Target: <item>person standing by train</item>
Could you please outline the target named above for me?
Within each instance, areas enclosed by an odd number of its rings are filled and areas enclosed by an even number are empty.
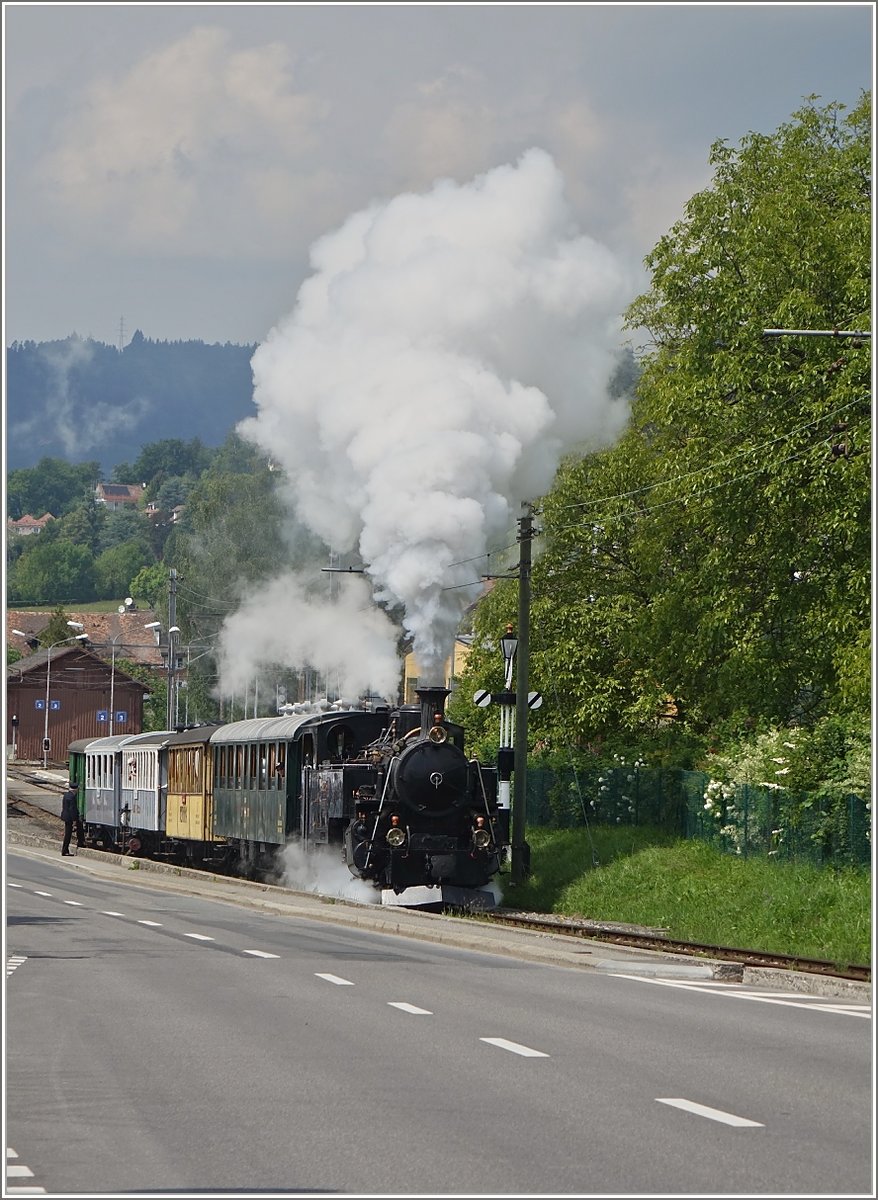
[[[61,810],[61,818],[64,823],[64,835],[61,852],[62,856],[70,856],[69,848],[75,823],[77,835],[77,846],[81,848],[84,844],[83,829],[77,802],[77,789],[75,781],[69,781],[67,789],[62,795]]]

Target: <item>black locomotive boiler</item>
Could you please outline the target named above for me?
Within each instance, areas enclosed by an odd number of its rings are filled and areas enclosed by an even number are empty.
[[[508,847],[509,813],[497,804],[497,769],[466,758],[463,728],[444,720],[444,704],[449,691],[442,686],[418,689],[420,705],[388,710],[388,726],[349,762],[318,767],[308,782],[309,791],[321,797],[340,797],[343,807],[353,811],[343,830],[344,859],[352,873],[381,889],[385,904],[402,895],[404,904],[432,903],[491,906],[494,894],[484,889],[499,872]]]

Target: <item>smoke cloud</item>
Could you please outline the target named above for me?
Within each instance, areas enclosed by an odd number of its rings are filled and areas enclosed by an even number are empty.
[[[292,570],[265,585],[225,621],[220,639],[219,664],[224,690],[243,694],[253,677],[253,663],[275,663],[291,666],[308,664],[334,683],[335,690],[354,699],[370,690],[381,696],[396,696],[399,680],[399,665],[396,650],[396,631],[387,615],[371,603],[371,592],[361,575],[344,576],[335,604],[319,603],[308,592]]]
[[[377,602],[400,608],[420,666],[422,682],[439,682],[464,610],[480,593],[478,557],[509,542],[521,502],[549,491],[562,454],[577,446],[595,448],[613,443],[628,420],[626,402],[607,395],[620,347],[620,314],[633,291],[610,251],[575,229],[563,193],[563,178],[549,154],[532,148],[515,164],[498,167],[463,185],[442,179],[426,194],[404,194],[355,214],[311,248],[312,274],[300,288],[295,309],[271,331],[252,358],[256,415],[239,425],[239,432],[269,453],[287,471],[298,519],[340,553],[360,555]],[[284,625],[305,629],[309,620],[289,587],[284,622],[273,620],[282,592],[252,600],[238,616],[259,631],[262,650],[318,653],[319,639],[291,635]],[[384,659],[396,650],[392,628],[375,621],[361,652]],[[343,632],[340,618],[332,623],[336,641]]]

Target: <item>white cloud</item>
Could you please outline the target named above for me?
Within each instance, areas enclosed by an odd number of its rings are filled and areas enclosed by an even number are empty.
[[[298,181],[302,158],[316,143],[316,130],[326,104],[294,90],[288,49],[278,43],[237,51],[227,30],[202,26],[146,57],[121,76],[105,75],[90,84],[60,128],[57,147],[43,158],[38,170],[44,198],[61,218],[65,212],[81,230],[83,221],[101,239],[124,237],[130,249],[148,249],[160,242],[164,250],[203,250],[206,234],[214,251],[232,249],[259,215],[289,215],[305,198]],[[253,208],[253,195],[266,199]]]

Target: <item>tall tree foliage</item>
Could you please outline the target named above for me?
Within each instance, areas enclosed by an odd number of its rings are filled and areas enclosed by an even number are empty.
[[[765,329],[839,330],[870,328],[871,100],[866,96],[847,118],[837,103],[819,107],[812,100],[772,136],[749,134],[736,150],[719,141],[713,148],[714,186],[690,200],[685,215],[648,257],[653,287],[631,307],[628,325],[649,330],[655,346],[645,359],[633,434],[651,434],[651,457],[662,459],[659,475],[670,482],[649,492],[648,530],[661,549],[668,577],[643,615],[642,630],[653,638],[655,671],[669,689],[691,694],[706,723],[740,714],[780,721],[813,719],[829,709],[837,692],[837,654],[858,640],[869,621],[870,507],[870,343],[826,337],[766,336]]]
[[[7,503],[9,516],[18,519],[27,513],[38,518],[48,511],[56,518],[69,512],[86,498],[93,498],[94,488],[100,477],[100,465],[95,461],[72,464],[60,458],[43,457],[35,467],[10,471],[7,482]]]
[[[533,722],[533,741],[583,746],[597,739],[666,739],[676,700],[677,730],[720,737],[764,723],[814,723],[827,713],[860,705],[870,609],[870,342],[833,337],[765,336],[765,329],[868,330],[871,281],[870,97],[864,96],[854,112],[812,99],[773,135],[748,134],[735,149],[720,141],[712,147],[713,183],[689,201],[683,216],[647,257],[652,287],[629,308],[628,326],[648,337],[629,429],[613,449],[565,464],[538,517],[546,548],[534,566],[531,635],[531,681],[548,700]],[[514,595],[499,593],[479,616],[476,634],[497,637],[481,620],[515,619]]]

